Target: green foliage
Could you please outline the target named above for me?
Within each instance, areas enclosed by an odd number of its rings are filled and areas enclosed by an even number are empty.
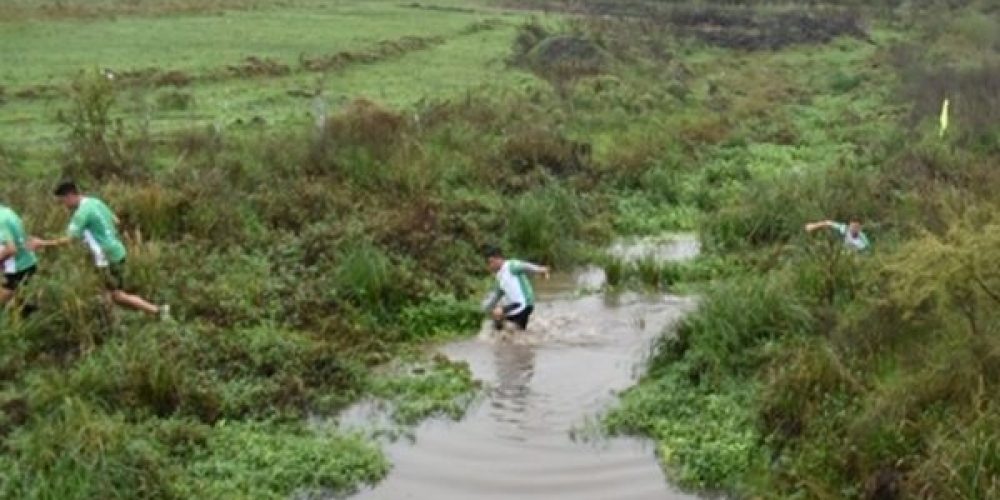
[[[260,423],[235,423],[221,422],[211,433],[204,448],[194,453],[185,467],[185,481],[177,488],[182,497],[240,498],[286,498],[297,492],[343,493],[352,491],[359,485],[373,483],[388,473],[389,465],[382,454],[374,447],[359,437],[339,435],[325,430],[311,431],[292,426],[273,426]]]
[[[339,288],[333,292],[339,295],[353,300],[365,306],[372,307],[384,306],[392,299],[396,291],[395,284],[394,267],[385,252],[371,244],[363,241],[349,246],[342,251],[339,257],[339,264],[335,272],[335,278]]]
[[[145,426],[127,423],[122,417],[107,414],[77,398],[68,398],[59,404],[47,418],[37,418],[25,429],[14,434],[7,442],[16,461],[13,468],[5,470],[5,480],[0,483],[2,496],[9,498],[175,498],[172,483],[178,472],[177,465],[169,462],[167,447],[148,435]]]
[[[670,373],[649,381],[625,393],[619,406],[605,417],[605,424],[611,432],[631,434],[638,433],[651,436],[657,440],[657,454],[672,481],[689,488],[733,488],[736,484],[735,480],[754,463],[759,437],[753,427],[754,416],[748,405],[752,394],[745,389],[732,389],[725,391],[701,389],[687,380],[682,369],[671,369]]]
[[[452,362],[439,356],[430,364],[419,364],[408,367],[403,373],[394,373],[374,378],[371,383],[371,393],[388,401],[392,408],[393,420],[401,424],[412,424],[420,420],[433,416],[447,416],[453,419],[459,419],[464,413],[478,384],[471,377],[471,372],[466,364]]]
[[[72,107],[59,115],[60,121],[67,131],[67,141],[69,145],[68,157],[64,173],[70,177],[104,179],[124,176],[135,175],[143,160],[142,139],[136,140],[128,135],[122,120],[113,118],[112,109],[117,97],[115,86],[111,79],[96,71],[80,72],[71,85],[72,95]]]
[[[616,215],[614,223],[616,230],[623,234],[630,235],[653,235],[671,231],[688,230],[694,228],[697,217],[696,212],[692,207],[681,205],[666,204],[649,198],[645,195],[627,194],[621,193],[615,201]]]
[[[67,216],[47,195],[57,173],[101,181],[85,187],[116,208],[129,247],[130,284],[145,296],[173,304],[181,325],[155,325],[100,303],[98,280],[79,251],[43,253],[42,272],[22,295],[43,307],[32,317],[0,316],[0,496],[14,498],[285,498],[294,494],[338,494],[385,475],[385,460],[359,438],[306,431],[294,423],[312,414],[326,415],[367,394],[389,400],[396,419],[409,424],[430,415],[460,416],[475,389],[467,368],[439,360],[399,369],[373,366],[400,355],[401,345],[474,330],[482,317],[466,302],[483,271],[476,247],[494,240],[519,257],[567,268],[611,236],[699,228],[708,256],[686,263],[603,261],[609,285],[663,288],[705,281],[701,308],[682,323],[677,339],[664,340],[644,380],[607,419],[612,430],[652,435],[672,476],[689,485],[733,489],[735,496],[877,498],[885,492],[945,498],[995,496],[998,365],[994,221],[997,161],[994,34],[986,11],[956,11],[948,30],[928,30],[916,16],[894,25],[872,17],[874,45],[843,38],[826,46],[787,48],[844,34],[862,36],[856,14],[791,8],[761,10],[600,4],[612,14],[648,7],[639,21],[626,16],[575,17],[565,29],[533,22],[519,30],[470,28],[468,13],[365,2],[338,5],[266,4],[282,16],[242,10],[260,2],[66,2],[46,11],[19,1],[0,10],[35,20],[38,30],[0,30],[5,53],[22,54],[4,84],[3,202],[18,208],[36,234],[57,234]],[[861,216],[877,245],[871,255],[848,257],[833,238],[803,232],[807,220]],[[910,108],[917,125],[936,119],[943,95],[953,96],[953,130],[944,140],[896,122]],[[202,50],[208,3],[224,9],[234,29],[211,32],[213,51]],[[114,67],[115,80],[92,71],[66,86],[63,70],[97,58]],[[354,47],[358,40],[398,40],[404,32],[420,50],[380,42],[383,52]],[[54,149],[50,109],[61,109],[66,142]],[[513,62],[529,65],[549,82],[500,63],[516,36]],[[128,41],[164,35],[163,52]],[[899,38],[921,42],[913,53],[890,47]],[[68,152],[64,173],[50,167],[58,149]],[[81,24],[51,18],[109,15]],[[246,44],[245,31],[278,43]],[[315,82],[305,73],[324,62]],[[170,66],[143,70],[150,59]],[[705,44],[676,40],[690,34]],[[325,54],[332,43],[346,52]]]
[[[576,243],[562,235],[580,231],[584,223],[584,214],[581,200],[566,188],[554,184],[536,190],[519,197],[511,208],[507,221],[506,235],[510,245],[510,255],[517,255],[530,260],[557,265],[573,262],[578,256]]]
[[[620,258],[612,256],[606,256],[603,263],[603,268],[605,275],[606,284],[610,287],[614,288],[619,286],[623,283],[623,279],[625,274],[626,263]]]
[[[405,307],[400,312],[400,327],[405,338],[417,340],[448,336],[475,331],[480,327],[482,320],[482,315],[476,304],[456,300],[452,295],[434,295],[422,303]]]
[[[667,341],[667,349],[661,354],[663,363],[679,352],[691,362],[692,376],[708,381],[722,381],[731,376],[741,376],[752,372],[761,362],[759,347],[786,336],[798,336],[812,331],[816,325],[809,310],[795,292],[775,277],[752,277],[748,276],[716,284],[706,291],[704,300],[697,312],[686,318],[679,327],[676,340]]]

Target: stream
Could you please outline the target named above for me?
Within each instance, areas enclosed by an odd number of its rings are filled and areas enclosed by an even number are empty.
[[[393,468],[386,480],[350,498],[391,500],[552,499],[691,499],[699,497],[671,488],[658,464],[652,443],[643,439],[599,436],[594,423],[616,401],[617,393],[635,384],[656,338],[694,307],[694,299],[668,295],[612,294],[584,294],[580,291],[600,289],[604,274],[599,268],[589,268],[535,282],[538,301],[527,332],[494,332],[487,321],[477,337],[445,344],[438,350],[450,359],[468,363],[474,377],[483,381],[486,394],[474,402],[462,420],[430,419],[416,427],[413,440],[401,439],[385,446]],[[617,242],[609,251],[628,261],[648,256],[666,261],[691,258],[700,250],[694,237]],[[373,406],[361,404],[345,412],[340,421],[362,424],[375,418]]]

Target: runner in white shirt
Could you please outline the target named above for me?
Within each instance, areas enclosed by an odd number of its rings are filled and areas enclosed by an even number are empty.
[[[547,267],[512,259],[506,260],[499,248],[491,247],[485,251],[489,270],[495,273],[497,281],[496,286],[483,304],[483,312],[490,311],[496,328],[501,330],[505,321],[510,321],[522,330],[526,329],[530,317],[534,308],[534,293],[528,274],[542,274],[548,280],[550,269]]]
[[[812,232],[818,229],[825,228],[831,228],[842,236],[844,245],[853,250],[860,252],[870,249],[870,243],[867,237],[861,228],[861,223],[856,219],[851,219],[848,224],[827,220],[806,224],[805,228],[807,232]]]

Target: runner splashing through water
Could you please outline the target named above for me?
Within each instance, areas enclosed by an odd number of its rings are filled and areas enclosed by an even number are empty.
[[[550,271],[548,267],[511,259],[506,259],[500,249],[495,247],[488,247],[485,252],[489,269],[496,274],[497,284],[483,304],[483,312],[490,311],[496,329],[502,329],[506,320],[512,322],[521,330],[526,329],[531,315],[534,309],[534,293],[528,274],[542,274],[548,280]]]

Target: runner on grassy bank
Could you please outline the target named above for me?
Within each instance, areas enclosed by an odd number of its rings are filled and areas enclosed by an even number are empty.
[[[826,228],[832,229],[843,237],[843,241],[844,245],[856,251],[864,251],[870,249],[870,243],[862,228],[861,222],[857,218],[853,218],[846,224],[829,220],[820,221],[806,224],[805,229],[808,233],[819,229]]]
[[[107,294],[114,303],[127,308],[144,312],[162,319],[169,319],[169,305],[154,305],[138,295],[127,293],[125,279],[127,251],[125,246],[120,240],[117,229],[118,219],[106,204],[97,198],[81,195],[75,183],[68,181],[59,184],[54,193],[67,208],[73,211],[66,236],[53,240],[36,239],[32,243],[35,248],[62,246],[70,243],[74,240],[81,240],[86,243],[102,276]]]
[[[37,258],[31,245],[31,241],[18,214],[8,207],[0,203],[0,265],[3,269],[4,276],[3,281],[0,285],[0,307],[5,306],[13,299],[18,289],[30,279],[37,272]],[[24,313],[29,313],[35,308],[27,304],[24,308]]]

